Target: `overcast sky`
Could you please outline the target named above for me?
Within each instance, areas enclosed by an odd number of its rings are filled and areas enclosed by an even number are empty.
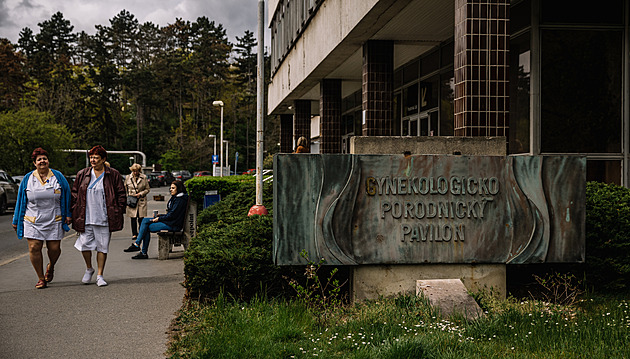
[[[59,11],[63,13],[65,19],[70,21],[74,28],[75,34],[85,30],[89,34],[95,34],[95,24],[110,25],[109,20],[119,13],[123,9],[128,11],[135,16],[141,24],[150,21],[157,25],[162,26],[175,22],[176,18],[193,21],[201,16],[205,16],[216,23],[221,24],[226,29],[229,41],[236,42],[235,36],[242,37],[245,30],[251,30],[257,38],[257,24],[258,0],[0,0],[0,38],[8,38],[12,43],[16,43],[22,28],[29,27],[35,34],[39,33],[38,23],[49,20],[53,14]],[[264,47],[268,48],[270,43],[269,30],[266,29]]]

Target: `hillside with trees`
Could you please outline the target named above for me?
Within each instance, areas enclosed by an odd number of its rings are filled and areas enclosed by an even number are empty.
[[[210,169],[214,142],[210,135],[220,136],[220,108],[211,106],[214,100],[224,101],[224,140],[229,141],[229,162],[234,166],[235,152],[239,153],[238,170],[245,170],[255,165],[256,117],[256,37],[248,30],[233,44],[228,41],[226,28],[202,15],[193,22],[175,18],[173,23],[161,26],[148,22],[141,24],[132,13],[124,10],[111,19],[108,26],[96,25],[94,35],[73,32],[74,26],[59,12],[37,25],[39,29],[22,28],[17,45],[0,38],[0,125],[4,146],[0,146],[0,168],[18,175],[31,166],[29,155],[35,145],[45,147],[54,153],[60,162],[53,163],[53,167],[72,172],[85,165],[84,156],[60,153],[63,148],[85,149],[99,143],[109,150],[125,150],[142,151],[147,155],[148,164],[161,163],[166,170],[183,169],[195,170]],[[278,130],[276,118],[266,118],[265,153],[277,152]],[[128,157],[120,155],[110,157],[113,166],[125,171],[128,164]]]

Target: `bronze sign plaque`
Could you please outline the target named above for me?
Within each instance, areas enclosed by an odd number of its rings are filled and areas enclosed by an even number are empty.
[[[299,253],[306,249],[311,259],[322,258],[330,265],[445,263],[503,263],[584,262],[585,181],[585,158],[576,156],[529,156],[375,155],[305,155],[281,154],[274,158],[274,261],[281,265],[305,264]]]

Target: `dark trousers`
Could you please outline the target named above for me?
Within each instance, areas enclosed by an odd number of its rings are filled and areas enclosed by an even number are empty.
[[[138,233],[138,223],[142,223],[143,217],[134,218],[132,217],[130,218],[131,222],[132,235],[137,237]]]

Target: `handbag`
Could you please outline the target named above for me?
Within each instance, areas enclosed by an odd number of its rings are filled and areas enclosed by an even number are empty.
[[[131,208],[136,208],[138,203],[138,198],[134,196],[127,196],[127,206]]]
[[[139,200],[139,198],[135,196],[129,196],[128,194],[127,199],[127,206],[131,208],[136,208]],[[130,179],[137,194],[137,188],[135,183],[132,177]]]

